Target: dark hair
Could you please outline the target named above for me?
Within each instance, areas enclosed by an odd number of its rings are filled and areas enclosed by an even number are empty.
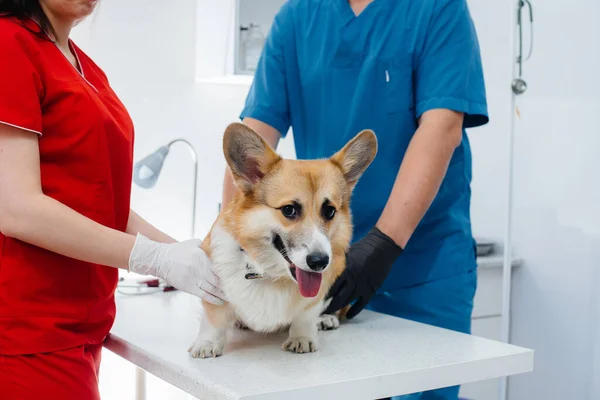
[[[36,21],[41,26],[41,31],[31,31],[35,34],[46,39],[50,37],[56,37],[54,29],[50,21],[44,12],[38,0],[0,0],[0,17],[14,17],[22,21],[30,18]]]

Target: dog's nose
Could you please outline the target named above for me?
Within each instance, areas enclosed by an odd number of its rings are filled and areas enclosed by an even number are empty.
[[[312,253],[306,256],[306,260],[308,267],[312,270],[318,272],[324,270],[328,266],[329,262],[329,256],[325,253],[321,252]]]

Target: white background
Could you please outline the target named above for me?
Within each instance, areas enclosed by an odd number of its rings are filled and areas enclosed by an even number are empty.
[[[513,293],[512,342],[536,349],[536,372],[510,379],[510,400],[591,400],[600,398],[600,152],[600,26],[600,3],[596,0],[534,0],[535,38],[533,57],[525,65],[525,75],[530,89],[517,101],[521,117],[516,124],[514,240],[517,254],[525,259],[523,267],[515,271]],[[198,151],[201,164],[196,237],[203,237],[216,217],[224,166],[220,139],[226,124],[236,120],[244,102],[247,86],[194,84],[194,77],[216,75],[228,71],[232,55],[225,44],[232,42],[231,0],[181,0],[169,2],[158,0],[102,0],[96,15],[78,27],[72,38],[104,69],[135,120],[137,136],[136,160],[172,139],[182,136],[192,142]],[[502,241],[506,214],[507,139],[514,110],[510,110],[511,50],[509,23],[513,0],[469,0],[481,43],[491,117],[490,125],[470,132],[474,156],[474,171],[472,217],[475,234]],[[150,221],[181,240],[188,236],[191,207],[191,161],[184,147],[174,147],[156,187],[149,191],[133,188],[132,206]],[[133,369],[106,352],[101,383],[104,399],[130,399],[133,393]],[[150,381],[149,399],[175,398],[177,392],[156,381]],[[291,137],[283,141],[280,153],[293,157]]]

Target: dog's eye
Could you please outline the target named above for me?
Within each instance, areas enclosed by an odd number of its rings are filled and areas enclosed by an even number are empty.
[[[336,213],[336,209],[333,206],[329,205],[324,205],[322,209],[322,216],[327,220],[332,220],[334,217]]]
[[[281,208],[281,211],[284,216],[291,219],[295,218],[298,216],[298,212],[296,207],[292,205],[286,205]]]

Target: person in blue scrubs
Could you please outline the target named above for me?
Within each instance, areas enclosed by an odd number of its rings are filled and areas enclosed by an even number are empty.
[[[351,204],[355,227],[354,241],[349,251],[347,270],[332,288],[330,312],[352,303],[348,316],[353,318],[364,308],[470,334],[471,315],[476,285],[476,258],[470,218],[471,151],[465,129],[488,123],[485,88],[478,40],[466,0],[289,0],[276,16],[264,47],[241,118],[273,146],[292,128],[297,157],[302,160],[329,157],[362,129],[373,129],[378,139],[378,154],[355,188]],[[457,399],[459,387],[452,387],[406,396],[412,399]],[[224,204],[230,200],[235,190],[229,172],[224,187]]]

